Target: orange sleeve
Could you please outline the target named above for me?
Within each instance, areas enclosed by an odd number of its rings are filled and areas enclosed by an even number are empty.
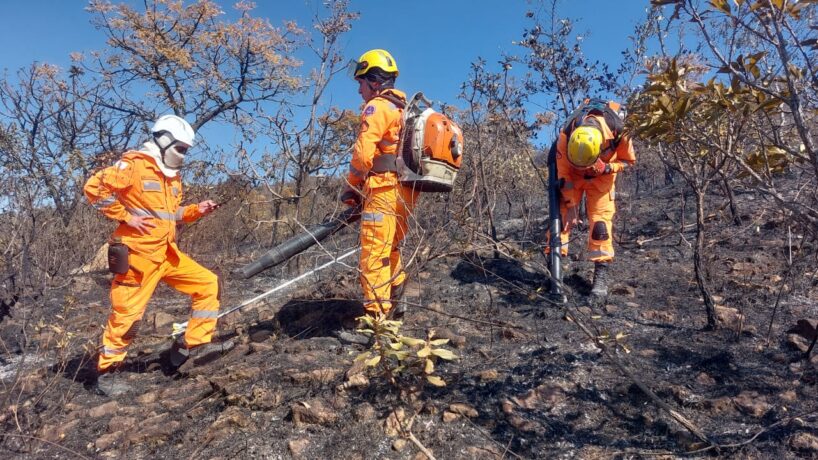
[[[616,157],[617,161],[627,162],[631,165],[635,164],[636,161],[634,148],[631,139],[625,134],[617,147],[616,152]]]
[[[121,159],[111,166],[96,173],[89,178],[84,187],[84,193],[92,206],[111,219],[123,222],[130,220],[131,216],[119,200],[118,195],[131,187],[134,170],[134,166],[131,160]]]
[[[363,183],[372,167],[375,154],[377,150],[377,143],[381,141],[388,127],[388,113],[384,105],[377,99],[372,99],[363,109],[360,130],[354,146],[348,178],[349,185],[360,187]]]
[[[179,222],[190,223],[196,221],[204,215],[199,212],[198,204],[193,204],[182,207],[183,195],[183,189],[181,180],[177,175],[177,179],[173,186],[174,187],[178,187],[179,192],[176,194],[175,205],[176,210],[175,215],[177,223]]]
[[[198,204],[191,204],[180,209],[181,213],[181,220],[186,223],[190,223],[196,221],[204,215],[199,212],[199,208]]]
[[[557,168],[558,178],[562,180],[562,187],[560,191],[561,198],[568,208],[579,205],[579,194],[576,189],[573,182],[573,177],[571,173],[573,167],[567,159],[567,146],[568,138],[566,134],[561,131],[557,145]]]

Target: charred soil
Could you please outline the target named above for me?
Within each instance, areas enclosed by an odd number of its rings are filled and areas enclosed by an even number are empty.
[[[188,363],[175,373],[162,360],[172,322],[186,319],[186,299],[163,288],[156,293],[131,352],[124,378],[134,391],[115,399],[89,392],[93,352],[107,312],[107,274],[81,275],[40,303],[37,311],[21,300],[2,323],[2,440],[0,454],[6,458],[194,458],[424,458],[420,445],[441,459],[506,458],[669,458],[708,447],[658,407],[570,320],[571,316],[605,339],[610,351],[643,383],[720,445],[741,444],[766,428],[760,436],[740,447],[713,449],[693,455],[744,458],[794,458],[818,456],[818,433],[815,402],[818,358],[802,359],[814,323],[802,322],[801,334],[787,334],[799,319],[818,319],[818,289],[815,285],[814,244],[789,233],[785,221],[768,215],[745,214],[739,227],[717,212],[710,216],[707,263],[720,321],[718,329],[707,331],[703,305],[691,267],[692,228],[668,210],[678,208],[679,190],[668,188],[643,197],[620,197],[616,231],[617,254],[608,301],[593,306],[587,300],[593,264],[583,261],[584,231],[571,243],[579,258],[567,260],[565,271],[570,296],[568,306],[555,306],[546,300],[547,277],[524,261],[476,249],[462,255],[435,259],[416,272],[406,298],[409,308],[402,332],[420,338],[433,328],[459,359],[437,365],[446,387],[426,386],[414,396],[372,375],[367,385],[344,385],[363,369],[353,361],[362,348],[339,343],[332,332],[351,325],[362,310],[353,269],[341,266],[220,322],[220,335],[240,343],[232,351],[210,362]],[[506,242],[542,264],[534,242],[541,239],[542,223],[508,221],[501,228]],[[225,307],[265,291],[285,278],[260,277],[243,282],[225,277]],[[790,253],[813,262],[812,266],[787,265]],[[775,305],[777,309],[768,343],[767,332]],[[745,204],[756,197],[739,195]]]

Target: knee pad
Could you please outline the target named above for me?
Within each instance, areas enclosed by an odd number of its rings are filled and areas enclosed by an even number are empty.
[[[600,241],[605,241],[609,239],[609,236],[606,224],[600,221],[601,222],[595,222],[593,225],[591,236],[592,239]]]

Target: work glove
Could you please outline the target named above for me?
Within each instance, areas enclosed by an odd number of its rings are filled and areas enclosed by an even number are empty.
[[[584,175],[586,179],[597,177],[606,174],[611,174],[612,170],[610,164],[604,162],[598,158],[595,163],[584,170]]]
[[[362,197],[359,191],[350,185],[346,185],[339,198],[340,201],[349,206],[352,207],[359,205],[362,201]]]

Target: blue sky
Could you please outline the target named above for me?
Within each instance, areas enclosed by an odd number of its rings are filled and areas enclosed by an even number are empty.
[[[525,18],[526,11],[539,9],[539,3],[522,0],[427,0],[401,1],[351,0],[351,10],[362,13],[343,40],[344,53],[350,58],[356,58],[370,48],[388,49],[397,60],[401,72],[397,86],[410,93],[421,90],[433,99],[461,105],[456,99],[461,83],[468,78],[470,63],[480,56],[493,65],[503,53],[522,54],[524,50],[512,44],[532,22]],[[0,68],[13,72],[35,60],[65,66],[70,62],[68,56],[73,51],[85,52],[104,48],[104,37],[89,24],[90,15],[84,11],[87,1],[80,0],[0,0],[3,12],[0,16],[0,43],[4,44]],[[615,70],[622,50],[629,45],[628,37],[637,21],[644,16],[648,0],[560,0],[558,15],[578,20],[576,31],[584,36],[584,50],[591,59],[606,61]],[[285,20],[294,20],[308,30],[311,17],[320,10],[321,0],[257,0],[255,15],[268,18],[273,25],[280,25]],[[360,103],[356,84],[341,76],[330,88],[329,95],[334,105],[356,110]],[[231,13],[234,0],[217,0],[224,10]]]

